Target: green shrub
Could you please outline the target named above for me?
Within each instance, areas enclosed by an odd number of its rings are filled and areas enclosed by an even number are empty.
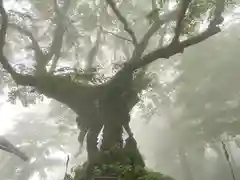
[[[124,164],[117,162],[118,163],[110,164],[104,164],[95,166],[93,171],[93,175],[94,177],[98,177],[111,176],[116,177],[120,180],[173,180],[171,177],[165,176],[163,174],[156,172],[147,171],[146,169],[141,166],[135,166]],[[86,167],[84,165],[79,167],[75,170],[75,175],[74,180],[85,180],[85,169]]]

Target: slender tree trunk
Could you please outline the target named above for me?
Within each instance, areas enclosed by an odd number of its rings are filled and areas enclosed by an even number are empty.
[[[232,167],[233,165],[233,170],[235,174],[237,177],[237,178],[240,177],[240,174],[238,170],[237,172],[237,168],[238,166],[234,156],[231,148],[229,144],[228,149],[228,151],[231,159]]]
[[[214,149],[217,154],[217,161],[215,165],[216,166],[215,175],[214,177],[217,179],[230,179],[231,177],[231,175],[228,170],[229,168],[227,164],[226,163],[224,155],[222,149],[221,144],[220,146],[217,142],[216,144],[212,144],[212,148]]]

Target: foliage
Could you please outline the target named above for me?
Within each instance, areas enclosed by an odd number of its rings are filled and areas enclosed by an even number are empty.
[[[33,88],[23,87],[18,87],[18,85],[15,89],[15,87],[10,88],[9,92],[8,93],[8,102],[15,104],[17,99],[19,99],[23,106],[24,107],[28,107],[30,103],[31,104],[36,104],[37,102],[37,100],[43,101],[43,95],[39,94],[40,93],[34,92],[36,91],[31,89]]]
[[[109,163],[105,163],[107,162],[103,161],[102,160],[100,164],[95,166],[94,168],[93,175],[95,177],[115,177],[119,179],[130,180],[134,179],[139,180],[173,180],[172,178],[165,176],[160,173],[150,171],[146,170],[143,166],[139,165],[140,164],[136,165],[131,164],[131,160],[126,153],[125,155],[120,157],[122,157],[122,161],[112,161]],[[88,163],[83,164],[85,165],[79,166],[75,169],[75,173],[74,180],[84,180],[84,176],[87,164]],[[105,158],[102,159],[105,160]]]

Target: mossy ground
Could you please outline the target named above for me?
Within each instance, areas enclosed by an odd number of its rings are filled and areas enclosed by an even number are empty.
[[[149,171],[141,166],[138,166],[134,167],[131,165],[123,165],[119,163],[114,163],[116,164],[104,164],[100,166],[95,166],[93,172],[93,177],[116,177],[116,179],[121,180],[173,180],[173,178],[169,177],[157,172]],[[85,175],[85,168],[84,166],[80,166],[75,169],[75,175],[73,179],[76,180],[86,180]]]
[[[94,167],[92,173],[94,178],[95,177],[116,177],[116,179],[121,180],[173,180],[173,178],[169,177],[157,172],[153,172],[148,170],[145,168],[144,164],[138,162],[141,162],[141,160],[137,160],[136,157],[141,158],[143,158],[138,156],[133,157],[133,155],[125,152],[120,151],[110,152],[109,151],[103,153]],[[73,179],[76,180],[89,180],[85,178],[86,173],[86,169],[88,165],[87,161],[86,163],[81,166],[78,166],[75,170],[75,175]]]

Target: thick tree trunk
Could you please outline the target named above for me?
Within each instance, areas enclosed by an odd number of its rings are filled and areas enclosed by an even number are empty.
[[[129,99],[124,98],[124,91],[118,87],[116,88],[111,88],[101,91],[105,93],[99,94],[99,98],[96,98],[95,104],[96,105],[92,104],[92,109],[88,109],[84,108],[86,110],[82,112],[83,108],[79,111],[79,122],[82,117],[87,124],[84,125],[88,127],[87,140],[88,164],[86,173],[88,178],[91,178],[91,174],[95,165],[99,164],[110,163],[114,163],[122,161],[127,157],[131,158],[132,164],[141,164],[144,168],[144,163],[140,154],[138,150],[136,141],[132,136],[131,130],[129,126],[130,118],[129,111],[131,110],[128,105]],[[123,132],[124,127],[128,133],[130,137],[128,140],[127,145],[123,148],[123,140],[122,136]],[[97,148],[97,138],[103,126],[103,140],[99,151]],[[77,123],[81,126],[81,122]],[[106,157],[106,153],[108,154]]]
[[[96,127],[95,129],[91,129],[87,139],[87,143],[88,159],[89,165],[87,169],[88,178],[90,178],[94,165],[99,164],[108,164],[120,162],[123,164],[131,163],[136,165],[137,164],[144,167],[144,162],[140,153],[138,150],[136,140],[132,137],[132,133],[129,126],[130,118],[129,111],[130,111],[124,98],[120,94],[115,91],[110,91],[107,95],[102,97],[99,101],[99,105],[96,118],[94,122],[102,122],[97,125],[93,123],[90,127]],[[102,127],[104,125],[103,132],[103,138],[102,143],[100,148],[100,152],[96,149],[97,143],[97,137]],[[123,128],[125,128],[128,133],[129,137],[127,141],[125,146],[123,148]]]
[[[123,142],[122,136],[123,130],[121,125],[107,124],[104,125],[103,134],[103,139],[101,149],[101,151],[106,151],[116,146],[119,146],[117,147],[122,148]]]

